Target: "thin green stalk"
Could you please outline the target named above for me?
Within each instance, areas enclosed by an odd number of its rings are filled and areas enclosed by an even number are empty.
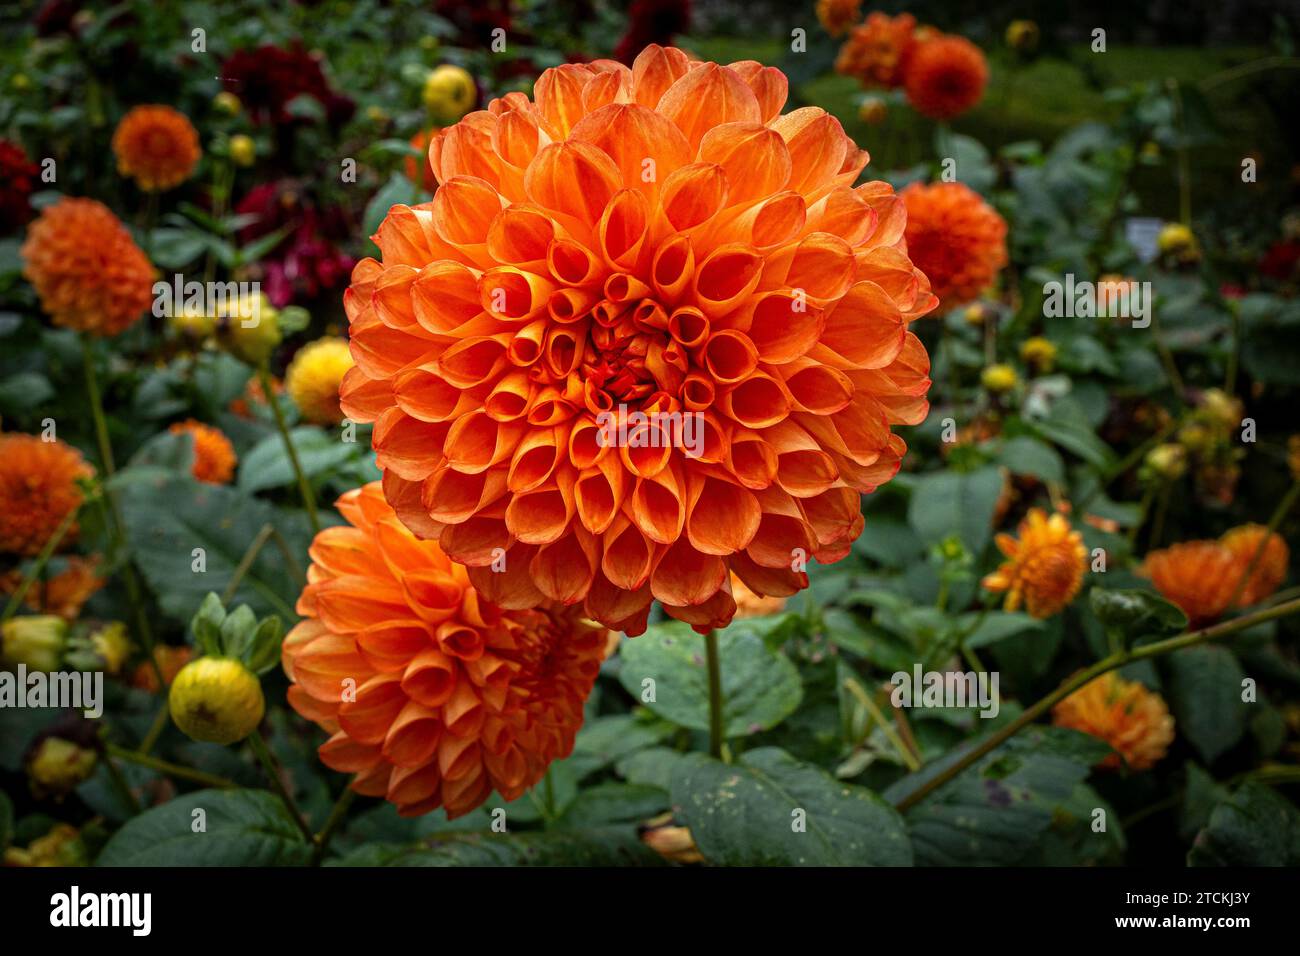
[[[246,550],[225,588],[221,597],[223,605],[229,604],[234,597],[242,580],[275,530],[271,523],[264,524]]]
[[[151,726],[139,745],[136,752],[142,754],[148,754],[161,736],[170,719],[170,710],[168,702],[164,701],[160,707]]]
[[[709,694],[709,753],[716,759],[721,759],[723,740],[723,703],[720,662],[716,630],[711,629],[705,636]]]
[[[253,751],[263,768],[274,791],[280,799],[309,844],[316,845],[316,838],[305,818],[298,808],[292,796],[287,790],[281,777],[278,763],[258,730],[254,730],[248,740]]]
[[[105,748],[109,755],[126,762],[146,767],[160,773],[206,786],[225,789],[236,787],[235,783],[229,779],[161,759],[108,743]]]
[[[114,761],[111,755],[105,754],[104,763],[111,780],[134,816],[142,811],[140,804],[121,770]]]
[[[906,811],[1029,725],[1075,691],[1101,675],[1135,661],[1148,659],[1221,638],[1264,622],[1283,617],[1300,610],[1300,598],[1218,624],[1139,647],[1114,653],[1066,679],[1053,691],[1026,709],[1016,718],[978,743],[962,756],[901,800],[895,806],[901,811]]]
[[[0,618],[0,623],[7,621],[17,612],[35,580],[41,575],[46,565],[76,520],[77,510],[73,509],[63,519],[42,548],[36,559],[34,566],[25,574],[18,587],[10,597]]]
[[[1267,526],[1267,533],[1261,537],[1260,541],[1236,587],[1229,602],[1229,607],[1235,606],[1248,584],[1264,554],[1269,541],[1293,506],[1300,495],[1300,480],[1292,483],[1290,488],[1273,512]]]
[[[295,475],[301,496],[314,534],[319,533],[320,527],[314,495],[309,482],[303,470],[293,443],[280,405],[275,396],[268,365],[264,360],[258,367],[258,374],[264,393],[273,412],[275,421]]]
[[[919,770],[921,765],[918,757],[909,750],[898,735],[891,723],[887,721],[881,709],[861,685],[854,678],[849,678],[844,681],[844,686],[862,705],[868,712],[874,722],[880,726],[886,737],[901,759],[911,772]]]
[[[330,841],[344,819],[348,810],[356,796],[356,791],[351,788],[351,780],[334,804],[329,817],[324,827],[315,837],[315,847],[312,858],[312,865],[318,865],[323,858],[328,848]]]

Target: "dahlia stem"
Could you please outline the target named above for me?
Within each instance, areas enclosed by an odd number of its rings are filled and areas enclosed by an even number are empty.
[[[233,573],[222,594],[221,598],[223,605],[228,604],[233,600],[243,579],[274,531],[274,526],[268,523],[263,525],[245,552]]]
[[[1097,677],[1135,661],[1147,659],[1221,638],[1264,622],[1283,617],[1300,610],[1300,598],[1205,628],[1136,648],[1119,651],[1078,672],[1062,682],[1058,688],[1026,709],[1016,718],[978,743],[958,759],[895,804],[898,811],[906,811],[1040,717],[1062,700]]]
[[[154,653],[155,646],[148,617],[143,606],[142,591],[136,575],[125,532],[125,527],[109,482],[115,473],[115,465],[95,365],[95,357],[90,337],[83,334],[81,338],[86,387],[94,421],[99,453],[103,470],[102,485],[108,528],[114,551],[121,556],[122,578],[127,590],[128,601],[132,605],[136,620],[137,631],[158,681],[160,694],[167,694],[166,682]]]
[[[259,730],[255,729],[248,739],[251,747],[268,777],[274,791],[280,799],[309,844],[316,845],[316,837],[288,791],[280,774],[279,764],[267,745]]]
[[[891,724],[886,719],[879,706],[856,680],[849,678],[844,681],[844,686],[862,705],[868,712],[874,722],[880,726],[887,739],[910,771],[914,772],[920,769],[921,765],[918,757],[907,748]]]
[[[314,534],[320,533],[320,526],[313,492],[301,465],[284,418],[283,412],[275,396],[268,364],[264,361],[258,365],[259,379],[273,413],[275,421],[297,480],[298,487]]]
[[[76,518],[78,509],[72,509],[64,518],[46,542],[37,556],[34,565],[23,577],[18,587],[11,595],[0,618],[0,623],[7,622],[18,610],[31,587],[42,573],[48,562],[70,529]]]
[[[723,701],[720,662],[716,630],[710,629],[705,636],[709,695],[709,754],[716,759],[722,759],[723,731]]]
[[[137,748],[136,752],[142,754],[148,754],[161,736],[169,721],[170,711],[168,703],[164,701],[147,733]]]
[[[1290,488],[1273,512],[1267,527],[1267,533],[1263,535],[1233,593],[1228,606],[1234,606],[1245,590],[1263,555],[1272,536],[1300,496],[1300,479],[1293,482]]]
[[[349,781],[332,808],[330,815],[324,827],[315,837],[316,846],[312,858],[312,865],[319,865],[325,854],[331,839],[341,824],[356,795]]]
[[[121,770],[110,755],[106,754],[103,763],[115,788],[119,791],[121,797],[133,816],[139,814],[142,809],[138,800],[132,791],[129,784]]]
[[[229,779],[167,761],[142,753],[124,748],[108,742],[105,746],[107,754],[118,759],[154,770],[160,773],[206,786],[224,789],[234,788],[236,784]]]

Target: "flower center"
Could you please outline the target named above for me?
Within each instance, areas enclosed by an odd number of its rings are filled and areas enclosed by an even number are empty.
[[[686,349],[668,333],[668,314],[655,300],[646,298],[635,303],[602,300],[593,309],[581,367],[594,405],[600,410],[609,410],[618,405],[649,406],[661,397],[676,399],[690,364]]]

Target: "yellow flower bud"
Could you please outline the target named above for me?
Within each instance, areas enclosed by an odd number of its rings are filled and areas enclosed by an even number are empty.
[[[3,865],[18,867],[58,867],[83,866],[87,863],[85,847],[76,828],[67,823],[58,823],[47,834],[34,840],[27,848],[11,847],[4,851]]]
[[[29,78],[26,74],[20,73],[16,73],[11,77],[10,84],[13,90],[20,92],[25,92],[31,88],[31,83]]]
[[[244,134],[237,134],[229,138],[229,154],[232,161],[236,166],[249,167],[254,163],[256,156],[256,144],[252,138]]]
[[[1022,360],[1039,371],[1044,372],[1050,371],[1057,355],[1057,347],[1049,339],[1039,336],[1035,336],[1027,339],[1021,344],[1020,353]]]
[[[239,661],[227,658],[203,657],[189,663],[178,674],[172,684],[169,695],[169,709],[175,725],[194,740],[226,745],[235,743],[247,737],[260,723],[265,711],[264,697],[257,677]]]
[[[377,105],[372,105],[366,108],[366,116],[369,121],[376,124],[381,124],[387,122],[390,117],[386,110]]]
[[[1033,20],[1014,20],[1007,27],[1005,37],[1007,45],[1019,53],[1032,53],[1037,49],[1040,34],[1038,25]]]
[[[241,101],[234,93],[227,91],[223,91],[216,94],[213,99],[213,103],[217,110],[229,116],[234,116],[238,114],[242,107]]]
[[[286,371],[285,386],[298,408],[304,421],[321,425],[338,424],[342,419],[339,396],[339,387],[345,374],[354,365],[347,340],[327,337],[311,343],[298,352]]]
[[[29,670],[54,671],[60,666],[66,645],[67,624],[61,617],[54,615],[27,615],[13,618],[5,623],[0,631],[0,655],[8,665],[24,664]]]
[[[1011,366],[1006,364],[995,364],[984,369],[981,374],[981,383],[988,391],[997,394],[1008,392],[1018,384],[1018,376],[1015,369]]]
[[[133,648],[126,626],[120,622],[107,622],[91,633],[89,638],[92,648],[103,662],[104,668],[110,675],[119,673],[131,655]]]
[[[1154,447],[1146,456],[1145,463],[1154,475],[1167,480],[1175,480],[1179,478],[1186,472],[1187,464],[1187,450],[1181,445],[1173,443],[1166,443]]]
[[[987,307],[980,303],[972,303],[963,310],[963,318],[969,325],[976,326],[981,326],[987,321],[990,316],[990,311]]]
[[[259,294],[242,297],[226,309],[224,314],[218,316],[216,325],[218,341],[224,349],[249,364],[260,365],[282,340],[278,322],[278,312],[271,304],[264,294]]]
[[[201,341],[209,337],[214,332],[216,322],[215,318],[204,310],[193,306],[188,306],[175,311],[168,319],[168,326],[179,336],[197,341]]]
[[[61,737],[51,736],[43,739],[28,759],[26,767],[33,792],[39,796],[50,795],[61,795],[69,793],[93,774],[97,763],[97,753]]]
[[[1161,253],[1185,262],[1195,261],[1200,256],[1199,245],[1194,234],[1189,227],[1181,223],[1168,223],[1161,230],[1157,238],[1157,247]]]
[[[423,103],[439,122],[449,125],[460,119],[473,105],[478,96],[474,78],[463,68],[450,64],[443,64],[431,71],[424,83],[422,94]]]

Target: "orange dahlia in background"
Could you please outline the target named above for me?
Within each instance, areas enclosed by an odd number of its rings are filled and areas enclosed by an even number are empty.
[[[769,615],[779,613],[785,608],[786,602],[785,598],[773,596],[763,596],[755,593],[741,580],[733,575],[731,582],[732,595],[737,607],[736,618],[741,619]]]
[[[1106,756],[1097,766],[1111,768],[1126,766],[1134,771],[1147,769],[1164,757],[1174,738],[1174,721],[1162,697],[1137,682],[1125,680],[1116,671],[1110,671],[1090,682],[1053,707],[1054,725],[1081,731],[1108,743],[1115,752]]]
[[[0,434],[0,551],[26,556],[37,555],[67,517],[79,510],[84,497],[77,481],[92,477],[94,473],[78,450],[58,440],[46,441],[36,436],[17,433]],[[74,539],[77,529],[74,522],[63,538],[64,544]]]
[[[652,599],[698,629],[725,626],[735,612],[729,570],[759,594],[785,596],[807,586],[804,560],[838,561],[863,527],[858,498],[894,475],[906,446],[889,426],[921,422],[927,413],[928,354],[907,325],[936,305],[926,279],[903,252],[903,204],[882,181],[852,187],[867,159],[826,111],[811,106],[781,116],[788,82],[781,72],[749,61],[726,66],[691,61],[680,50],[649,46],[630,69],[612,61],[564,65],[542,73],[533,101],[513,92],[438,134],[429,157],[441,185],[430,204],[393,207],[375,237],[383,259],[359,262],[345,297],[355,366],[340,389],[344,414],[375,425],[373,439],[388,501],[416,535],[437,540],[488,599],[517,610],[550,601],[583,606],[588,617],[630,633],[642,632]],[[596,416],[620,411],[695,415],[630,422],[626,437],[602,427]],[[490,568],[499,553],[508,557],[499,574]]]
[[[170,686],[176,676],[193,657],[193,648],[186,646],[175,646],[159,644],[155,646],[153,655],[158,664],[166,685]],[[147,660],[137,665],[130,678],[131,686],[151,692],[156,692],[160,689],[158,685],[158,675]]]
[[[98,557],[74,557],[67,558],[65,568],[43,580],[38,580],[28,589],[24,600],[27,607],[37,613],[54,614],[71,621],[77,617],[86,601],[104,586],[106,579],[97,574],[100,562]],[[19,568],[0,576],[0,593],[13,594],[21,584],[24,575]]]
[[[237,460],[232,443],[220,430],[193,419],[171,425],[168,431],[172,434],[189,434],[193,440],[194,454],[192,474],[199,481],[216,484],[227,484],[233,476]]]
[[[860,18],[861,0],[817,0],[815,11],[818,19],[825,31],[832,37],[838,38],[853,24]]]
[[[1249,524],[1228,530],[1219,541],[1234,557],[1237,568],[1234,574],[1234,589],[1241,588],[1235,604],[1239,607],[1246,607],[1259,603],[1274,593],[1286,577],[1289,565],[1289,548],[1281,536],[1258,524]],[[1253,561],[1255,566],[1246,584],[1240,584],[1241,579],[1251,567]]]
[[[451,562],[434,541],[420,541],[398,520],[377,481],[343,495],[336,505],[349,525],[324,529],[310,547],[309,582],[296,607],[304,619],[284,638],[283,667],[292,682],[287,698],[298,712],[333,734],[318,750],[322,762],[337,771],[359,775],[352,785],[358,793],[386,798],[408,817],[443,807],[452,819],[480,805],[495,790],[505,801],[516,799],[543,776],[550,762],[569,755],[606,648],[606,631],[582,620],[579,609],[545,603],[533,611],[503,610],[483,599],[470,585],[465,569]]]
[[[99,335],[117,335],[135,322],[153,301],[154,268],[115,215],[104,205],[93,199],[64,198],[43,210],[39,218],[31,224],[20,253],[24,261],[23,275],[34,285],[44,310],[51,316],[53,324]]]
[[[185,115],[166,105],[144,105],[133,108],[122,118],[113,135],[111,146],[116,159],[119,173],[135,180],[141,190],[153,192],[165,191],[179,185],[192,175],[201,155],[198,133]]]
[[[941,308],[945,310],[972,300],[992,284],[998,273],[1008,262],[1006,243],[1007,225],[1003,217],[976,192],[963,184],[954,182],[941,182],[930,185],[914,183],[898,194],[907,206],[906,247],[914,265],[928,277],[933,292],[941,301]]]
[[[835,68],[838,73],[855,78],[865,87],[897,87],[903,82],[904,68],[914,45],[916,21],[912,15],[903,13],[893,18],[881,12],[872,12],[861,25],[853,28],[837,56]]]
[[[1019,526],[1016,538],[1002,532],[995,537],[996,546],[1008,559],[994,572],[983,579],[983,586],[991,591],[1007,593],[1004,604],[1006,611],[1017,611],[1022,607],[1033,617],[1043,619],[1053,616],[1069,604],[1081,587],[1087,556],[1081,533],[1072,529],[1064,514],[1054,513],[1049,517],[1042,509],[1032,508]]]
[[[419,158],[412,156],[408,156],[405,161],[405,174],[410,181],[427,192],[431,193],[436,189],[437,183],[428,159],[428,145],[437,129],[431,128],[418,131],[410,140],[410,146],[419,151]]]
[[[1179,607],[1187,616],[1192,627],[1215,620],[1228,608],[1244,568],[1240,568],[1234,553],[1218,541],[1189,541],[1148,553],[1139,572],[1150,579],[1162,596]]]
[[[921,114],[935,120],[949,120],[972,108],[982,98],[989,76],[987,61],[979,47],[963,37],[941,34],[915,44],[907,55],[902,82],[909,103]]]

